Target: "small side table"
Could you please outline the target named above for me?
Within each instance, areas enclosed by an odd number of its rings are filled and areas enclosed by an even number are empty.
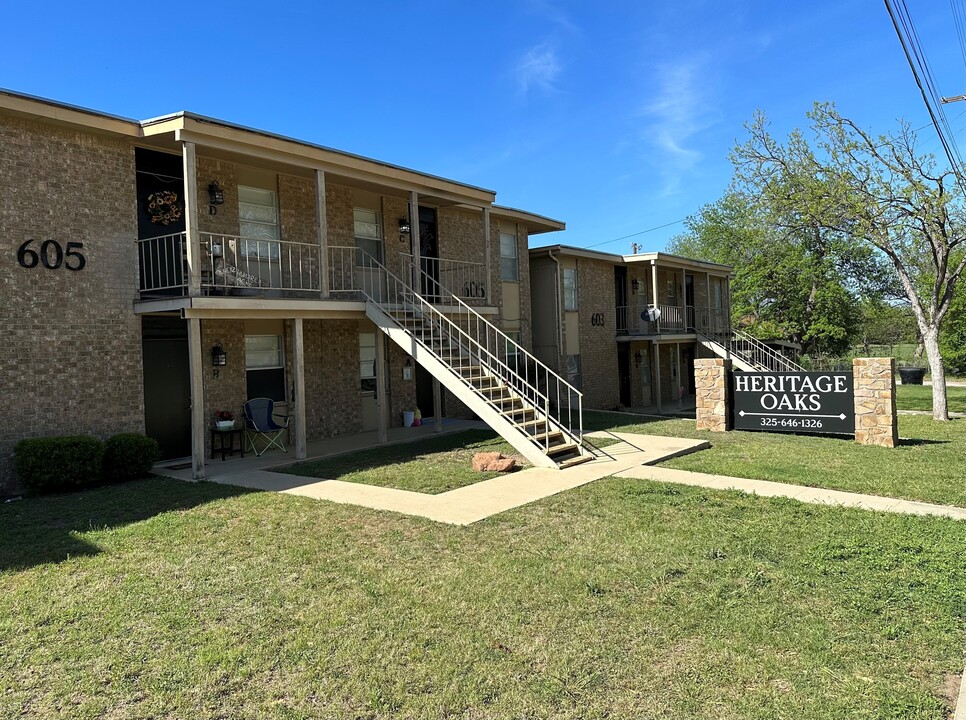
[[[244,458],[244,428],[232,428],[224,430],[216,428],[210,428],[211,459],[214,459],[215,455],[216,449],[220,449],[223,462],[228,456],[238,453]],[[215,439],[217,436],[220,440],[219,447],[215,447]],[[236,435],[238,439],[238,447],[235,449],[235,439]]]

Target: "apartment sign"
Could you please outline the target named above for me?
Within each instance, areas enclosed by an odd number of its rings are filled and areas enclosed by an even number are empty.
[[[733,372],[732,376],[733,426],[735,430],[759,430],[777,432],[852,434],[855,430],[853,376],[850,372],[757,373]]]

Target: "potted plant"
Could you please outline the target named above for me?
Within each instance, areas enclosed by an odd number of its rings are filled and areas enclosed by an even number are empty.
[[[226,430],[234,428],[234,415],[231,411],[225,410],[218,410],[215,414],[215,420],[216,428],[220,430]]]

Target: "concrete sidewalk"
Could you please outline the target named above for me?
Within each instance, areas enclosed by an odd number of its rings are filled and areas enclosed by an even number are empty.
[[[268,491],[272,491],[417,516],[448,524],[467,525],[488,517],[647,463],[655,463],[683,454],[709,447],[706,441],[616,433],[595,433],[594,436],[617,437],[621,442],[602,449],[598,458],[564,470],[532,468],[500,476],[436,495],[334,480],[323,480],[273,472],[263,468],[240,469],[233,473],[225,472],[209,477],[210,481]]]
[[[620,477],[651,480],[661,482],[682,484],[718,490],[737,490],[766,497],[784,497],[806,503],[858,508],[875,511],[943,517],[959,520],[966,520],[966,508],[942,505],[834,490],[766,481],[737,478],[659,467],[636,467],[615,474]]]
[[[266,491],[272,491],[417,516],[448,524],[467,525],[491,516],[609,476],[682,484],[717,490],[736,490],[768,497],[784,497],[807,503],[860,508],[873,511],[927,515],[966,521],[966,508],[942,505],[767,481],[736,478],[654,466],[662,461],[709,447],[705,441],[604,431],[587,434],[587,439],[612,438],[620,441],[598,451],[598,459],[563,470],[530,468],[435,495],[335,480],[326,480],[272,472],[286,457],[279,454],[226,462],[216,461],[208,465],[210,481]],[[377,446],[369,438],[355,437],[328,440],[313,447],[315,458],[341,454],[349,450]],[[156,467],[155,473],[184,480],[191,480],[190,469],[167,470]],[[431,436],[428,431],[395,435],[396,442]],[[456,431],[481,425],[467,422],[448,425],[447,431]]]

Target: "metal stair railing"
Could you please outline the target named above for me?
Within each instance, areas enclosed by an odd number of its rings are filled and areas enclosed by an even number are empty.
[[[729,352],[763,372],[805,372],[804,368],[766,345],[752,336],[736,328],[731,328],[729,332],[698,331],[698,334],[726,349]]]
[[[582,393],[460,299],[445,289],[433,278],[414,265],[410,267],[415,285],[427,288],[427,295],[421,294],[371,256],[362,253],[362,265],[368,272],[361,273],[363,295],[419,343],[447,365],[469,390],[503,416],[502,402],[519,398],[523,409],[509,414],[508,422],[512,425],[545,425],[542,433],[528,433],[517,427],[517,431],[546,451],[551,450],[551,438],[559,432],[579,449],[583,444]],[[472,383],[473,373],[478,367],[480,372],[479,379],[489,373],[504,385],[497,398]],[[394,313],[410,315],[418,327],[407,327]],[[518,424],[510,418],[522,414],[523,422]],[[532,410],[532,421],[527,419]]]

